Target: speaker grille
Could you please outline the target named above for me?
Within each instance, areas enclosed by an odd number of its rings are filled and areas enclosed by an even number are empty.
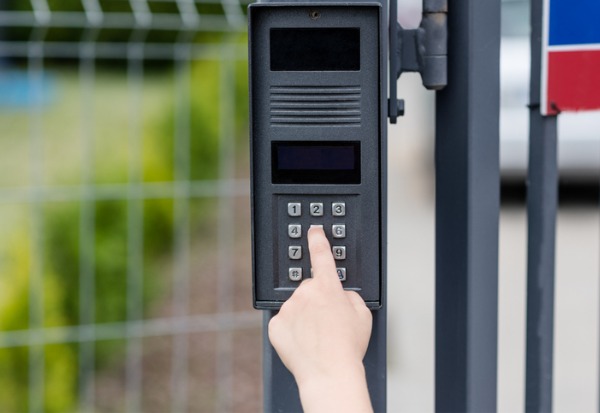
[[[270,121],[272,126],[360,126],[361,120],[360,102],[361,96],[361,86],[270,86]]]

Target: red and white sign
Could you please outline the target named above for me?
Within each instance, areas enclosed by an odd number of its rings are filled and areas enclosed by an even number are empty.
[[[600,110],[600,0],[545,0],[544,9],[544,27],[543,34],[541,111],[543,115],[554,115],[564,111]]]

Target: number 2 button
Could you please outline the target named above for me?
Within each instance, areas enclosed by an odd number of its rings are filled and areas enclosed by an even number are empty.
[[[323,216],[323,203],[310,203],[310,212],[311,216]]]

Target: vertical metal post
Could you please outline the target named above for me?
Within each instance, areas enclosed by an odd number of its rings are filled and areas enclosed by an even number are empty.
[[[269,413],[274,412],[298,412],[302,411],[296,383],[292,375],[283,364],[268,340],[268,322],[278,312],[274,311],[265,311],[263,317],[263,364],[264,386],[264,411]],[[386,412],[386,381],[387,377],[386,368],[386,327],[387,311],[385,305],[379,310],[373,312],[373,329],[368,349],[364,361],[371,402],[375,412]]]
[[[263,311],[263,371],[264,393],[264,413],[302,412],[302,409],[299,397],[298,387],[292,375],[283,364],[276,352],[270,343],[268,336],[268,324],[271,318],[278,313],[275,311]]]
[[[528,270],[527,293],[526,393],[525,412],[550,412],[552,408],[553,345],[555,236],[558,192],[556,116],[542,116],[540,112],[540,89],[543,0],[531,0],[531,68],[530,91],[530,139],[527,202],[528,226]]]
[[[450,5],[448,12],[448,87],[437,93],[436,108],[436,326],[436,350],[435,411],[496,412],[497,354],[498,232],[499,210],[499,58],[500,36],[500,1],[455,0]]]

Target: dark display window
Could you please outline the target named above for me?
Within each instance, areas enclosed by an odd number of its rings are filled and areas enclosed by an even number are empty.
[[[271,28],[270,33],[270,67],[272,71],[360,71],[360,28]]]
[[[276,184],[360,184],[360,142],[283,142],[272,142],[272,182]]]

